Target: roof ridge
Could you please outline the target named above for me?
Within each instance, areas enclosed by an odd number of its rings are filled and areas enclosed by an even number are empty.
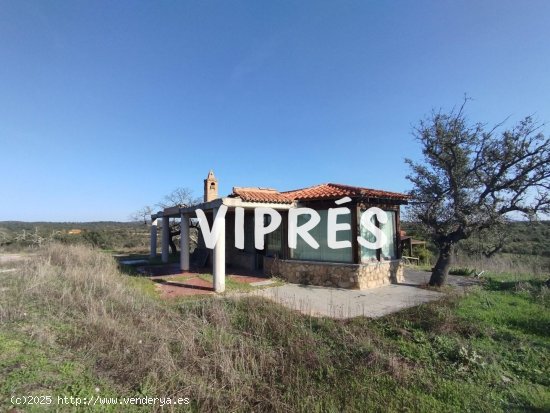
[[[282,203],[286,204],[288,203],[292,203],[292,199],[273,188],[259,187],[233,187],[232,193],[229,197],[240,197],[243,201],[254,202],[263,202]]]
[[[335,183],[329,183],[328,185],[344,188],[353,189],[358,189],[370,191],[376,191],[388,193],[398,194],[407,195],[405,194],[400,192],[383,190],[383,189],[372,188],[360,186],[355,186],[343,184]]]
[[[233,191],[237,190],[254,191],[268,191],[280,193],[277,189],[273,188],[265,187],[242,187],[234,186],[233,189]]]
[[[345,196],[356,197],[393,198],[405,200],[410,198],[407,194],[383,190],[335,183],[323,183],[303,188],[281,192],[271,188],[253,187],[233,187],[233,194],[242,198],[259,199],[267,199],[266,196],[271,196],[271,199],[285,199],[289,201],[302,200],[328,199]],[[252,195],[253,192],[258,195]],[[246,192],[250,193],[247,196]]]
[[[313,185],[307,187],[295,189],[294,190],[284,191],[281,192],[282,194],[289,193],[306,190],[318,187],[325,185],[330,185],[330,183],[323,183],[319,184]]]

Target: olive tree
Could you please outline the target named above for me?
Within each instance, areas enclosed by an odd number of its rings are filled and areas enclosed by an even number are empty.
[[[510,214],[521,214],[529,218],[550,212],[550,140],[541,133],[541,126],[530,117],[525,118],[512,128],[504,129],[502,123],[490,129],[480,123],[470,123],[464,113],[466,100],[461,107],[447,113],[435,112],[415,126],[414,135],[422,146],[423,162],[406,159],[411,171],[407,177],[413,184],[411,204],[408,213],[411,219],[419,223],[431,238],[438,250],[438,257],[428,284],[439,287],[445,283],[451,265],[454,248],[458,242],[468,239],[474,234],[489,234],[503,228]],[[499,242],[493,242],[491,254],[503,245]]]

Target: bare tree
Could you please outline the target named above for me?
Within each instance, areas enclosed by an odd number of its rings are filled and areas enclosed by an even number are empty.
[[[176,206],[188,206],[195,205],[201,202],[201,199],[193,196],[193,191],[188,188],[179,187],[175,189],[170,193],[164,196],[162,200],[155,205],[163,209]]]
[[[171,192],[163,197],[163,199],[154,205],[160,209],[163,209],[176,206],[190,206],[195,205],[201,202],[201,199],[193,196],[193,191],[188,188],[181,187],[175,189]],[[154,209],[150,206],[144,206],[130,215],[130,219],[134,221],[142,221],[146,224],[150,223],[150,216],[154,213]],[[174,238],[180,235],[181,231],[179,222],[173,219],[171,219],[169,223],[169,228],[170,232],[169,241],[170,248],[172,253],[176,253],[177,249]]]
[[[153,208],[150,206],[145,206],[141,208],[140,208],[130,215],[130,220],[133,221],[138,222],[143,221],[144,225],[146,225],[150,222],[150,218],[153,213]]]
[[[532,219],[540,213],[550,213],[550,140],[540,132],[541,126],[528,116],[512,128],[499,132],[502,123],[489,130],[482,124],[469,124],[464,114],[465,100],[463,106],[448,113],[434,112],[430,117],[420,122],[415,129],[415,137],[421,143],[424,162],[420,163],[407,159],[412,172],[406,177],[413,183],[412,202],[408,212],[411,218],[420,223],[438,248],[439,255],[431,276],[430,285],[440,286],[444,284],[450,268],[454,246],[460,241],[470,238],[474,233],[487,234],[505,226],[507,217],[512,213],[519,213]],[[491,253],[500,249],[502,243],[495,242]]]

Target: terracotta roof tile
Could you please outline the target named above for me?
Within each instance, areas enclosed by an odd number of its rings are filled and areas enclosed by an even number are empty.
[[[330,199],[348,196],[352,198],[357,197],[366,197],[401,200],[405,201],[409,199],[409,196],[405,194],[367,188],[332,183],[328,183],[291,191],[283,192],[282,194],[296,200],[305,200]]]
[[[240,197],[243,201],[248,202],[257,202],[274,203],[289,204],[293,202],[293,200],[274,189],[269,188],[247,187],[234,187],[231,195],[229,196],[236,197]]]
[[[363,198],[367,197],[385,199],[392,199],[405,201],[409,199],[409,196],[401,193],[392,192],[367,188],[350,186],[341,184],[327,183],[297,190],[282,192],[269,188],[247,187],[234,187],[231,197],[239,197],[246,202],[257,202],[290,204],[295,200],[312,200],[331,199],[344,197],[359,198]]]

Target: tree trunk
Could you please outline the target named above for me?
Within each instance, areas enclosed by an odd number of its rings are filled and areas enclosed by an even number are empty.
[[[177,236],[181,234],[181,230],[173,231],[171,229],[170,233],[169,240],[170,249],[172,254],[178,253],[177,252],[177,248],[175,243],[173,239],[176,235]]]
[[[177,251],[177,248],[172,237],[173,236],[170,236],[169,243],[172,255],[173,253],[174,255]]]
[[[437,262],[433,268],[431,277],[429,283],[430,286],[441,286],[445,284],[447,277],[449,271],[451,266],[452,260],[452,255],[453,249],[452,244],[446,244],[439,248],[439,254]]]

